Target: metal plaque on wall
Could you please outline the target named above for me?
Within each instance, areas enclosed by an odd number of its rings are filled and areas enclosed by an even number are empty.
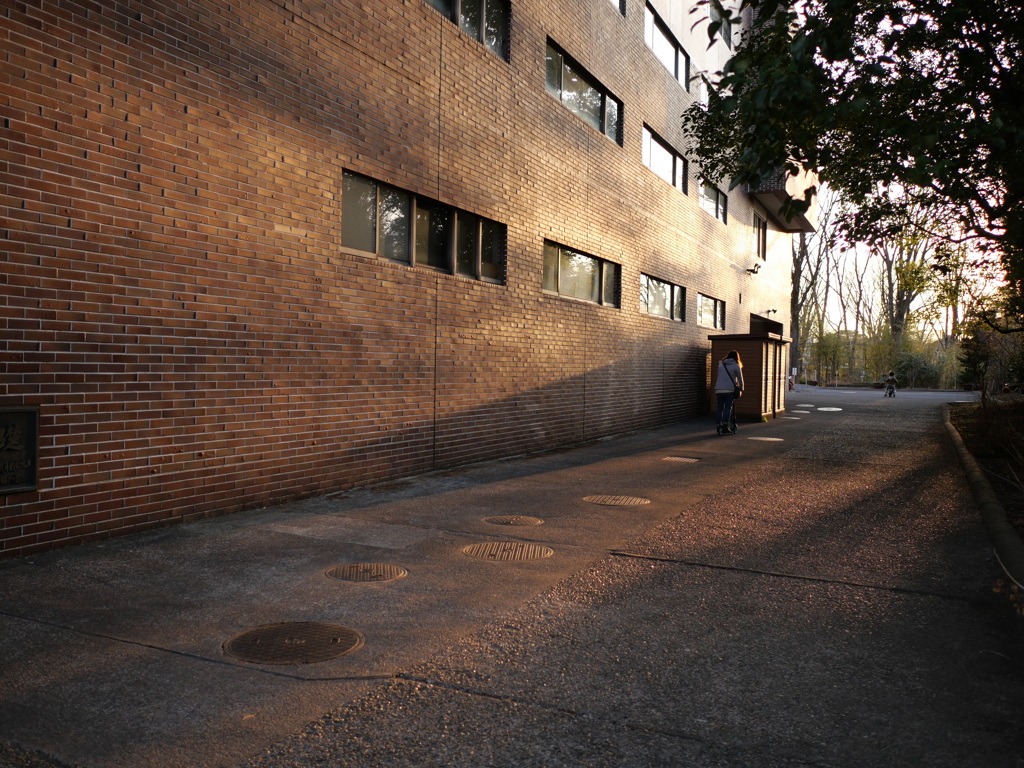
[[[34,490],[37,486],[38,426],[39,407],[25,406],[0,408],[0,494],[9,494]]]

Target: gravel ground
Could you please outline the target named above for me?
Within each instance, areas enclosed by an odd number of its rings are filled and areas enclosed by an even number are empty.
[[[380,649],[412,659],[383,683],[367,683],[351,696],[331,681],[282,683],[282,693],[304,691],[304,705],[319,716],[298,720],[287,697],[263,709],[255,727],[294,735],[264,739],[258,756],[210,736],[246,710],[231,702],[248,688],[228,689],[224,710],[202,701],[145,696],[143,677],[98,675],[102,701],[144,718],[132,695],[185,724],[194,717],[193,737],[211,747],[203,765],[231,768],[487,768],[633,768],[1020,768],[1024,763],[1024,627],[1010,602],[994,590],[1000,571],[940,421],[939,396],[906,392],[885,401],[868,393],[800,392],[786,422],[741,428],[739,436],[709,437],[696,428],[657,444],[630,448],[619,463],[611,451],[592,467],[570,452],[551,461],[493,466],[475,499],[481,516],[499,500],[550,519],[522,535],[552,545],[581,563],[522,600],[505,598],[502,609],[473,606],[487,621],[454,621],[430,634],[431,653],[406,652],[398,638],[373,637]],[[344,605],[314,579],[351,536],[424,535],[434,518],[450,520],[437,478],[377,494],[392,505],[325,510],[324,516],[268,511],[258,538],[308,519],[312,538],[286,537],[292,548],[261,551],[255,582],[245,582],[246,550],[224,564],[228,576],[207,597],[237,613],[251,604],[226,601],[240,585],[253,591],[252,606],[263,606],[285,575],[333,611]],[[484,584],[462,577],[444,593],[442,574],[477,574],[478,567],[443,554],[461,533],[452,521],[437,543],[412,541],[404,558],[426,547],[418,574],[400,584],[427,592],[407,609],[437,611],[469,589],[487,600],[529,588],[532,567],[526,564]],[[76,766],[34,751],[0,743],[0,766],[7,768],[102,768],[130,763],[123,751],[133,731],[103,733],[104,711],[92,716],[96,758]],[[98,591],[136,586],[139,572],[161,580],[165,569],[123,569],[120,545],[94,549],[94,559],[53,558],[71,572],[99,572]],[[609,510],[575,502],[584,493],[615,491],[640,470],[653,503],[615,519]],[[212,537],[170,535],[137,540],[123,549],[147,561],[175,563],[184,549],[220,547]],[[239,685],[235,667],[134,645],[131,653],[174,662],[188,675],[220,669],[225,685]],[[123,635],[160,603],[138,613],[110,609],[107,615],[60,604],[85,629],[101,619]],[[635,531],[590,560],[569,547],[586,530],[604,537],[610,519]],[[30,689],[41,696],[72,672],[88,681],[87,661],[72,653]],[[356,613],[369,617],[375,600],[397,600],[393,590],[357,591]],[[70,636],[43,623],[10,622],[44,643]],[[167,752],[152,751],[146,766],[196,768]],[[214,609],[188,590],[186,618]],[[227,520],[218,541],[238,539],[242,523]],[[559,492],[573,516],[557,517],[550,494]],[[663,454],[699,457],[691,466],[662,461]],[[191,641],[195,622],[182,621],[181,642]],[[369,650],[352,655],[354,665],[374,662]],[[469,489],[469,475],[443,480]],[[117,684],[136,685],[114,700]],[[82,647],[97,640],[72,632]],[[54,710],[54,732],[66,727]],[[56,609],[41,599],[39,611]]]
[[[330,714],[247,765],[251,768],[427,766],[690,766],[742,768],[843,767],[1020,768],[1024,750],[1018,717],[1024,703],[1024,644],[1018,619],[991,590],[999,575],[957,465],[950,457],[935,409],[904,405],[898,434],[888,429],[892,416],[872,404],[790,450],[778,464],[736,479],[735,488],[704,500],[631,543],[628,551],[572,576],[511,614],[347,707]]]

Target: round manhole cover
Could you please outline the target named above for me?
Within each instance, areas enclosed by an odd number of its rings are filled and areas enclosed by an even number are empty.
[[[834,407],[821,407],[817,409],[818,411],[833,412],[839,412],[843,410],[842,408]]]
[[[806,403],[802,404],[796,404],[796,407],[803,408],[813,408],[816,406],[813,404],[809,404]]]
[[[485,518],[484,522],[491,524],[507,526],[533,526],[543,524],[543,520],[535,517],[522,515],[508,515],[506,516],[496,516]]]
[[[464,547],[462,553],[475,558],[497,561],[523,561],[547,558],[553,556],[554,551],[546,546],[520,542],[487,542]]]
[[[683,463],[695,463],[699,461],[699,459],[691,457],[675,456],[668,456],[663,458],[665,459],[663,460]]]
[[[263,625],[243,633],[225,642],[223,648],[226,654],[242,661],[259,664],[308,664],[326,661],[357,650],[363,646],[365,640],[358,632],[339,625],[316,622],[287,622]]]
[[[408,571],[400,566],[377,563],[356,563],[336,566],[327,570],[326,575],[332,578],[356,582],[382,582],[400,579],[408,575]]]
[[[649,504],[651,500],[640,497],[605,495],[586,496],[583,500],[590,503],[609,506],[636,506]]]

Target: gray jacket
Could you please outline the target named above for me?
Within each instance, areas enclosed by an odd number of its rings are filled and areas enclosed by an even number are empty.
[[[734,360],[730,358],[724,358],[719,362],[717,374],[715,382],[715,392],[731,392],[738,387],[741,391],[744,387],[743,375],[741,366]]]

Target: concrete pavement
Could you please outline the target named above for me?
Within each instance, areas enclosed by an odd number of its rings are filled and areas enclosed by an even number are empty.
[[[86,767],[339,766],[925,766],[1021,768],[1024,751],[1019,719],[1024,697],[1021,625],[991,588],[1000,573],[940,419],[939,404],[961,395],[902,391],[891,400],[878,393],[807,389],[790,394],[788,417],[718,438],[708,418],[546,455],[492,463],[0,564],[0,740],[8,746],[0,765],[67,763]],[[282,622],[324,622],[358,631],[366,643],[347,655],[312,664],[251,664],[226,654],[222,644],[254,628]],[[406,577],[376,584],[328,577],[330,568],[355,563],[400,565]],[[520,561],[466,556],[465,546],[508,542],[504,552],[549,555]],[[500,516],[533,516],[538,525],[496,525]]]

